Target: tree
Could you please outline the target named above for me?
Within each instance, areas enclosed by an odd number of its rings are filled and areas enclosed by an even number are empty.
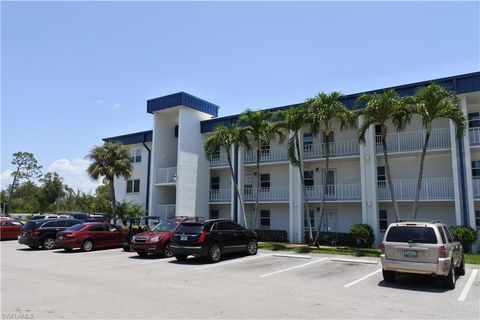
[[[253,218],[253,229],[255,229],[258,214],[260,187],[260,165],[262,146],[269,144],[271,140],[278,136],[283,141],[283,134],[277,122],[274,122],[273,113],[260,110],[253,111],[248,109],[240,115],[239,120],[240,125],[244,126],[244,128],[250,141],[250,145],[254,147],[256,154],[256,170],[257,174],[255,196],[255,206]]]
[[[134,204],[127,202],[122,202],[124,203],[119,203],[117,206],[117,213],[123,224],[125,227],[127,224],[127,219],[130,217],[134,217],[141,216],[143,215],[145,211],[143,207],[142,206],[138,204]]]
[[[37,186],[31,181],[26,181],[18,185],[14,193],[14,196],[12,200],[12,212],[21,213],[35,213],[40,211],[40,203],[41,187]]]
[[[131,176],[133,169],[132,165],[129,160],[130,156],[130,150],[125,146],[120,144],[107,142],[102,146],[95,146],[86,157],[91,160],[91,162],[87,169],[87,173],[92,179],[96,181],[103,177],[108,181],[110,187],[111,207],[112,209],[113,223],[116,223],[116,205],[114,181],[115,177],[119,178],[120,177],[127,179]]]
[[[412,117],[413,109],[392,89],[379,93],[362,95],[358,98],[357,103],[364,103],[365,107],[357,111],[358,116],[363,116],[363,121],[358,131],[359,141],[365,144],[365,139],[366,131],[373,125],[380,125],[381,139],[384,157],[386,174],[392,202],[397,220],[401,220],[395,196],[393,183],[391,177],[389,161],[387,149],[386,137],[388,132],[388,121],[392,122],[394,127],[398,130],[403,130]]]
[[[15,189],[20,182],[24,179],[29,180],[34,177],[38,177],[40,174],[41,165],[39,165],[33,154],[28,152],[17,152],[13,154],[13,158],[11,164],[15,166],[16,168],[14,172],[10,175],[14,178],[10,187],[7,208],[7,212],[10,212],[11,208],[11,203],[13,194]]]
[[[308,123],[312,135],[316,136],[320,133],[324,134],[325,141],[323,141],[325,148],[325,175],[322,174],[323,182],[321,204],[320,209],[321,215],[319,229],[314,244],[318,245],[325,208],[325,201],[327,190],[327,181],[326,176],[329,172],[330,150],[330,138],[335,129],[333,124],[337,121],[339,121],[342,129],[349,127],[353,127],[355,123],[355,118],[350,110],[345,107],[339,100],[342,95],[340,92],[333,92],[328,94],[323,92],[320,92],[314,97],[307,99],[306,103],[308,107],[307,123]]]
[[[57,203],[58,199],[62,197],[65,194],[64,189],[63,179],[55,172],[51,173],[49,172],[44,175],[40,180],[42,184],[40,195],[40,212],[52,211],[56,212],[58,208]],[[50,206],[54,204],[56,205],[54,207]]]
[[[412,103],[415,111],[422,119],[423,128],[425,129],[425,134],[419,168],[414,206],[413,207],[413,219],[417,218],[418,205],[421,189],[425,157],[432,131],[432,125],[434,120],[443,118],[451,120],[456,125],[457,135],[462,136],[466,130],[467,124],[467,120],[461,108],[460,102],[457,96],[451,91],[439,84],[432,83],[427,86],[420,87],[413,96],[407,99],[408,103]]]
[[[222,149],[225,151],[233,183],[236,196],[239,198],[245,226],[247,227],[248,225],[246,217],[244,203],[242,195],[239,189],[232,163],[231,154],[231,150],[233,146],[243,145],[249,150],[249,144],[245,129],[239,126],[227,127],[219,125],[215,129],[213,135],[207,138],[204,144],[204,151],[207,158],[209,159],[216,154]]]

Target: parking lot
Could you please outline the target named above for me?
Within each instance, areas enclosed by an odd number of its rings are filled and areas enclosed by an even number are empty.
[[[479,271],[467,265],[466,275],[458,279],[455,291],[443,289],[441,280],[418,276],[399,276],[395,283],[387,284],[383,280],[378,259],[374,258],[322,255],[295,255],[300,257],[290,257],[268,251],[259,251],[258,256],[231,256],[217,264],[208,264],[202,261],[190,259],[184,263],[171,259],[137,257],[135,253],[127,253],[119,249],[101,250],[87,253],[75,252],[32,250],[13,241],[1,242],[1,305],[2,319],[9,314],[23,314],[35,319],[50,318],[106,318],[110,319],[141,318],[337,318],[479,319],[480,290]]]

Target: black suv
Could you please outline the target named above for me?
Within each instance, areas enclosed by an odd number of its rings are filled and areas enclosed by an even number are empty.
[[[193,255],[196,257],[206,257],[209,261],[214,263],[220,261],[223,254],[238,252],[244,252],[249,255],[255,255],[257,252],[257,242],[255,233],[230,220],[222,219],[214,219],[210,220],[203,220],[185,221],[177,228],[173,236],[170,247],[176,259],[181,261],[186,260],[189,255]]]
[[[57,232],[61,231],[74,225],[83,223],[83,221],[75,219],[68,219],[63,218],[59,219],[51,219],[33,220],[25,223],[21,229],[18,241],[21,244],[27,245],[31,248],[37,248],[40,246],[45,249],[50,250],[55,247],[55,240]]]

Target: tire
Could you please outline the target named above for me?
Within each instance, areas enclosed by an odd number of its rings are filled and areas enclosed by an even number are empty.
[[[250,255],[256,255],[258,250],[258,245],[256,240],[255,239],[251,239],[247,246],[247,254]]]
[[[170,258],[173,257],[173,253],[170,248],[170,243],[167,243],[164,248],[161,255],[166,258]]]
[[[42,247],[47,250],[51,250],[55,248],[55,240],[52,238],[48,237],[43,240],[43,242]]]
[[[455,281],[456,283],[455,274],[455,269],[453,265],[453,260],[451,263],[450,270],[447,276],[444,277],[444,284],[445,288],[453,290],[454,288],[455,290]]]
[[[87,252],[92,251],[94,247],[93,241],[91,240],[85,240],[82,244],[81,249],[82,251]]]
[[[148,253],[144,252],[137,252],[138,256],[143,257],[149,256],[148,255]]]
[[[188,256],[184,255],[175,255],[175,258],[179,261],[186,261]]]
[[[383,275],[384,281],[389,282],[394,282],[396,277],[396,272],[382,269],[382,273]]]
[[[214,263],[216,263],[220,261],[222,257],[222,251],[220,245],[216,244],[215,244],[211,246],[207,257],[209,262]]]
[[[132,251],[128,245],[122,245],[123,251],[127,252],[131,252]]]
[[[464,257],[462,254],[462,259],[460,265],[455,271],[456,274],[460,276],[464,276],[465,274],[465,264]]]

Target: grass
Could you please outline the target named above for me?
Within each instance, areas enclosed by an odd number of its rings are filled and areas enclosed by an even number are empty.
[[[464,255],[465,261],[465,263],[470,264],[480,264],[480,255],[478,254],[466,254]]]

